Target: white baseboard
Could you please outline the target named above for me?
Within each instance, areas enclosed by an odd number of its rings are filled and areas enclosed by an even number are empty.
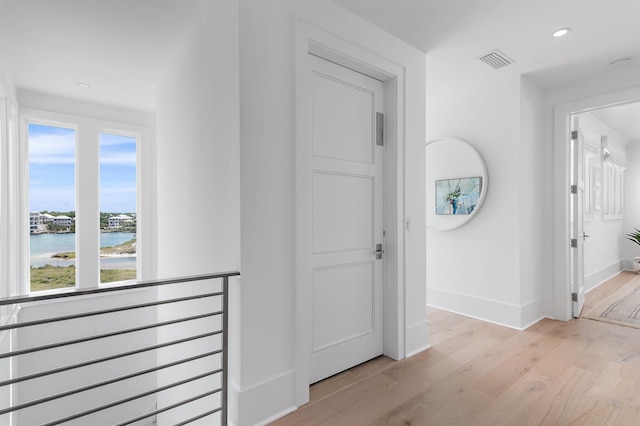
[[[611,278],[623,270],[623,263],[624,259],[621,259],[610,264],[599,270],[584,277],[584,286],[585,292],[590,291]],[[628,262],[631,263],[631,268],[633,267],[631,261]]]
[[[407,328],[405,337],[406,353],[406,357],[410,357],[431,347],[429,340],[429,323],[425,319],[425,321]]]
[[[521,306],[485,299],[463,294],[455,293],[440,289],[434,288],[427,288],[427,295],[428,305],[484,321],[501,325],[519,330],[523,330],[530,325],[545,317],[544,313],[544,299],[538,299]]]
[[[544,318],[550,318],[550,316],[545,313],[545,298],[540,298],[525,304],[520,307],[521,311],[521,329],[523,330],[531,326],[539,321]]]
[[[295,390],[295,372],[293,370],[241,390],[235,386],[231,386],[229,392],[229,399],[230,423],[234,426],[244,426],[265,425],[297,409]]]

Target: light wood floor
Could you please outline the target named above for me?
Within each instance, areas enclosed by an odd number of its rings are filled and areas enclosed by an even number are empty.
[[[524,331],[518,331],[430,308],[428,312],[433,348],[398,363],[383,356],[311,386],[311,403],[272,424],[274,425],[413,425],[640,425],[640,330],[586,319],[564,322],[545,319]],[[631,276],[622,274],[587,294],[585,310],[629,280]]]

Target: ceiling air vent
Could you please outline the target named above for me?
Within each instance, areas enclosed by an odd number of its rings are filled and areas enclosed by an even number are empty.
[[[506,55],[498,50],[494,50],[490,52],[477,58],[478,59],[483,62],[495,69],[503,68],[515,62],[515,61],[506,56]]]

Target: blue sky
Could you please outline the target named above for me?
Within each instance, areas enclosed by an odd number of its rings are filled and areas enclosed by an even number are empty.
[[[30,211],[75,211],[75,130],[29,123],[29,131]],[[132,137],[101,133],[100,138],[100,212],[136,212],[136,139]]]

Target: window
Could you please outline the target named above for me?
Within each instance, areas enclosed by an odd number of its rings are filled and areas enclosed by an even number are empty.
[[[611,157],[603,161],[603,177],[602,212],[604,220],[618,220],[623,218],[623,204],[624,182],[624,176],[625,164]]]
[[[29,183],[29,206],[30,290],[35,291],[75,286],[76,279],[75,256],[76,250],[75,231],[76,195],[75,191],[76,133],[74,129],[33,123],[28,123]]]
[[[100,282],[103,283],[133,279],[137,277],[136,259],[137,255],[136,164],[136,137],[105,133],[100,133],[99,137],[100,151]]]
[[[23,114],[21,128],[23,144],[20,167],[27,170],[26,178],[18,182],[21,208],[18,214],[22,240],[18,266],[22,293],[69,288],[94,288],[106,283],[131,281],[144,278],[140,265],[150,265],[141,261],[142,236],[146,234],[140,231],[142,205],[149,204],[149,195],[141,196],[141,141],[146,133],[145,127],[81,117],[27,110]]]

